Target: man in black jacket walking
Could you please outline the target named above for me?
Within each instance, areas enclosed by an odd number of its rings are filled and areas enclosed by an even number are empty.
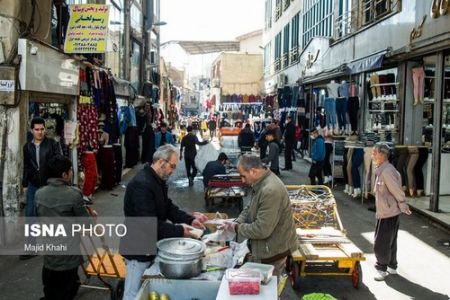
[[[187,175],[189,182],[189,186],[193,186],[194,180],[197,173],[197,169],[195,165],[195,159],[197,152],[196,145],[204,145],[208,143],[208,141],[204,141],[200,142],[197,137],[193,132],[193,127],[188,125],[187,130],[187,135],[183,139],[181,143],[180,154],[180,160],[184,159],[183,158],[183,148],[184,150],[184,156]]]
[[[186,224],[191,225],[197,228],[204,228],[202,222],[206,221],[207,217],[199,213],[194,213],[195,217],[190,215],[178,208],[168,196],[168,187],[166,182],[176,168],[178,160],[177,150],[173,145],[168,144],[158,148],[154,154],[152,164],[145,164],[143,169],[136,174],[136,175],[129,183],[126,190],[124,200],[124,213],[125,217],[157,217],[157,240],[175,237],[195,237],[185,225],[176,225],[179,224]],[[142,275],[154,259],[154,255],[127,255],[123,250],[127,244],[137,243],[131,237],[126,235],[121,240],[121,253],[126,260],[127,269],[125,283],[124,300],[134,300],[139,289]],[[145,227],[141,230],[148,230]]]
[[[250,124],[247,123],[244,128],[239,134],[238,139],[238,145],[240,148],[242,153],[251,151],[251,149],[254,145],[255,141],[254,134],[251,129]]]
[[[284,154],[285,158],[285,166],[283,170],[291,170],[292,168],[292,159],[294,147],[296,142],[295,137],[295,126],[293,121],[292,120],[291,116],[287,116],[287,122],[284,134],[285,152]]]
[[[24,163],[22,183],[23,191],[26,196],[26,206],[25,215],[28,217],[36,216],[34,198],[35,200],[35,194],[38,188],[47,184],[48,175],[47,164],[50,159],[58,154],[63,154],[60,146],[56,141],[45,136],[45,120],[41,118],[33,118],[30,126],[33,137],[33,140],[25,144],[23,148],[23,157]]]

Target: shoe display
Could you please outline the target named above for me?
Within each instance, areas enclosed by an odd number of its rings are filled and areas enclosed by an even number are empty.
[[[361,189],[359,188],[355,188],[352,195],[353,198],[357,198],[357,197],[361,196]]]
[[[381,281],[385,280],[385,279],[389,274],[388,272],[384,271],[377,270],[377,275],[373,278],[377,281]]]
[[[388,273],[392,275],[396,275],[398,274],[397,270],[389,267],[387,269],[387,273]]]

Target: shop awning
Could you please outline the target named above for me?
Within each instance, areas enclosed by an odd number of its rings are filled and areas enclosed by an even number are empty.
[[[194,55],[211,53],[231,51],[239,51],[240,45],[238,41],[170,41],[166,44],[178,44],[182,47],[184,51],[190,55]]]
[[[371,70],[378,69],[382,66],[384,59],[385,54],[387,53],[387,49],[382,51],[363,58],[347,63],[347,66],[349,70],[350,74],[355,74]]]

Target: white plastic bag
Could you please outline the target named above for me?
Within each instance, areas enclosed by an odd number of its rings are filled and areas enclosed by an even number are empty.
[[[208,162],[212,161],[217,160],[219,153],[211,143],[209,143],[203,146],[200,146],[195,159],[195,164],[197,168],[200,172],[203,172],[203,170]]]

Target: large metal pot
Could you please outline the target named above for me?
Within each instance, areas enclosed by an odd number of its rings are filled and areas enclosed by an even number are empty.
[[[188,261],[174,261],[166,260],[159,258],[159,264],[161,273],[167,278],[174,279],[187,279],[198,276],[202,270],[202,262],[201,258],[196,260]]]
[[[165,277],[175,279],[190,278],[199,275],[202,269],[202,263],[201,259],[206,248],[205,243],[201,241],[187,238],[170,238],[162,240],[157,243],[158,253],[157,257],[159,262],[161,272]]]

